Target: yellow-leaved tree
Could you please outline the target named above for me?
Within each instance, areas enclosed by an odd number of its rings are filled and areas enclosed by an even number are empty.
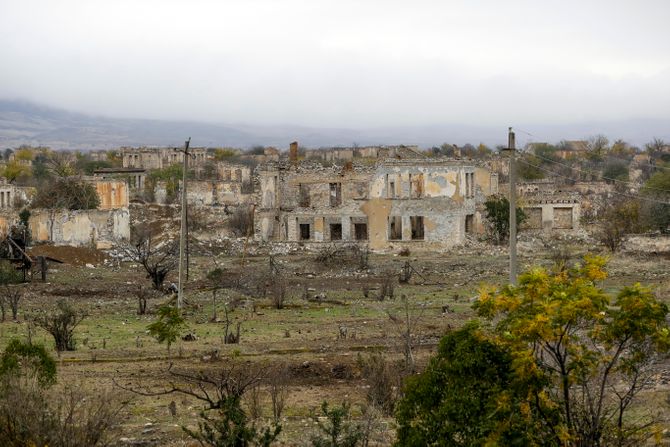
[[[483,290],[475,306],[480,316],[487,318],[495,324],[495,338],[513,353],[515,373],[529,381],[535,378],[549,379],[549,384],[533,396],[527,396],[529,405],[544,408],[553,406],[560,413],[560,423],[552,422],[553,443],[572,446],[637,445],[653,434],[657,415],[652,407],[643,412],[630,410],[640,392],[649,387],[653,367],[668,353],[670,346],[670,331],[666,320],[668,306],[656,299],[650,290],[637,284],[623,288],[613,297],[599,285],[606,278],[605,259],[597,256],[586,256],[583,261],[570,269],[558,268],[552,270],[536,267],[519,276],[518,286],[509,285],[497,290],[489,289]]]

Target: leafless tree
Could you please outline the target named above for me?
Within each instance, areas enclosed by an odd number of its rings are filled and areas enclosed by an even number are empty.
[[[5,305],[8,305],[12,313],[12,319],[16,322],[18,317],[19,303],[23,295],[23,291],[19,288],[8,285],[4,285],[4,288],[2,296],[0,296],[0,309],[2,313],[2,321],[5,321]]]
[[[135,292],[136,297],[137,295],[138,301],[138,312],[137,310],[138,315],[142,315],[146,314],[147,308],[148,300],[154,296],[154,293],[152,293],[151,289],[148,289],[140,285]]]
[[[396,370],[382,353],[374,353],[360,360],[362,373],[369,386],[366,397],[367,401],[369,405],[378,409],[387,415],[392,415],[397,395],[397,390],[402,378],[397,374]]]
[[[270,273],[269,290],[273,306],[277,309],[283,309],[287,291],[287,282],[281,270],[274,257],[270,255]]]
[[[253,235],[254,231],[254,227],[253,208],[247,205],[239,205],[228,219],[228,227],[237,237],[249,237]]]
[[[54,209],[94,209],[99,206],[100,200],[95,188],[92,184],[76,177],[67,177],[63,178],[59,178],[52,182],[43,184],[38,187],[37,192],[32,201],[32,206],[37,208]]]
[[[26,380],[4,380],[0,394],[0,446],[51,446],[84,447],[109,445],[113,431],[120,421],[119,414],[125,404],[109,392],[98,392],[94,397],[83,392],[81,387],[68,385],[63,389],[46,389]]]
[[[231,322],[229,316],[228,304],[225,304],[224,307],[225,323],[224,344],[238,344],[240,341],[240,334],[241,322],[237,321],[236,333],[234,333],[230,330]]]
[[[414,355],[414,347],[420,343],[420,339],[417,333],[418,327],[425,310],[425,306],[421,306],[417,312],[413,309],[407,296],[403,294],[401,297],[402,310],[402,314],[399,316],[387,310],[388,317],[394,324],[401,341],[404,358],[405,368],[408,373],[413,373],[416,369]]]
[[[215,371],[183,372],[174,370],[171,363],[168,369],[168,377],[165,384],[158,387],[151,387],[144,384],[120,384],[114,380],[115,385],[122,389],[144,396],[156,396],[172,394],[180,394],[189,396],[201,402],[206,410],[223,409],[228,399],[240,399],[252,387],[260,383],[267,371],[266,367],[232,358],[229,362]]]
[[[662,153],[667,144],[663,139],[655,137],[649,143],[645,144],[645,148],[650,155],[656,155]]]
[[[384,272],[380,279],[380,284],[379,293],[378,297],[379,301],[383,301],[387,297],[390,299],[394,299],[395,285],[396,278],[393,272]]]
[[[286,398],[288,394],[288,367],[282,363],[273,368],[269,375],[268,380],[269,390],[271,398],[273,414],[273,419],[275,424],[279,424],[285,405]]]
[[[76,174],[76,158],[72,152],[66,151],[50,151],[45,161],[49,171],[54,176],[63,178],[72,176]]]
[[[600,157],[606,153],[609,149],[609,141],[606,136],[600,134],[589,138],[587,143],[587,147],[590,153],[595,156]]]
[[[252,420],[259,420],[262,416],[262,396],[260,382],[250,387],[246,393],[246,403],[249,411],[249,415]]]
[[[156,231],[147,225],[141,225],[131,228],[131,239],[126,243],[121,243],[120,246],[126,256],[142,265],[147,273],[147,277],[151,279],[153,286],[156,290],[160,290],[168,274],[176,268],[178,264],[178,257],[177,255],[178,245],[177,241],[158,241]]]

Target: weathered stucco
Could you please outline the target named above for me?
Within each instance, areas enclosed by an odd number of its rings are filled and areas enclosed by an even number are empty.
[[[188,180],[187,199],[189,204],[201,206],[234,205],[241,203],[250,203],[253,194],[243,193],[243,183],[234,181],[216,181]]]
[[[366,240],[372,250],[383,250],[406,244],[429,247],[448,247],[464,241],[466,216],[475,215],[475,192],[482,189],[475,186],[474,167],[460,163],[418,159],[408,160],[384,160],[373,166],[314,168],[310,166],[264,167],[259,170],[261,193],[261,206],[257,209],[259,239],[308,242]],[[491,177],[488,175],[486,189],[490,189]]]
[[[100,202],[98,209],[103,210],[109,210],[123,208],[128,208],[129,204],[129,194],[128,185],[125,180],[113,180],[96,180],[94,183]]]
[[[37,242],[50,242],[61,245],[82,246],[93,246],[99,248],[108,248],[118,241],[128,239],[130,235],[130,224],[129,213],[127,209],[103,210],[36,210],[32,211],[29,224],[33,240]]]
[[[575,230],[579,228],[580,214],[581,209],[580,204],[575,201],[555,202],[547,201],[543,203],[530,203],[524,206],[523,208],[528,217],[522,226],[523,228],[531,230],[543,230],[547,231],[556,230]]]

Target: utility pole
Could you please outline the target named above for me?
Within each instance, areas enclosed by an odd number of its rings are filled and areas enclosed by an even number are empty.
[[[517,285],[517,227],[516,204],[516,187],[515,138],[515,134],[509,126],[508,135],[508,149],[510,157],[509,172],[509,184],[510,188],[509,199],[509,245],[510,267],[510,284]]]
[[[181,199],[180,239],[179,244],[179,278],[178,285],[177,308],[181,309],[183,305],[183,291],[185,282],[184,277],[185,272],[184,265],[184,260],[185,244],[187,236],[187,178],[189,151],[190,139],[190,137],[185,143],[183,152],[183,165]]]

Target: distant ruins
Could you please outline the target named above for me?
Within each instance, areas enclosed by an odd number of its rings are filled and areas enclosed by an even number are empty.
[[[245,152],[235,149],[191,148],[187,194],[187,204],[212,219],[207,228],[233,236],[226,223],[235,212],[248,213],[252,222],[252,238],[260,243],[281,243],[312,247],[325,243],[365,243],[370,249],[383,251],[407,248],[428,249],[446,249],[465,243],[468,237],[483,238],[488,228],[484,203],[491,196],[508,194],[508,156],[481,147],[446,145],[428,151],[409,145],[303,149],[294,141],[284,153],[273,147],[261,147]],[[174,148],[124,147],[116,151],[95,151],[88,157],[96,167],[87,175],[77,177],[94,185],[99,199],[98,210],[32,210],[30,225],[35,241],[108,247],[129,236],[134,216],[146,204],[177,208],[182,189],[181,170],[184,154]],[[591,218],[599,213],[603,198],[616,197],[615,183],[579,171],[585,179],[568,181],[560,175],[517,182],[518,202],[528,216],[520,228],[527,232],[573,232],[581,230],[585,215]],[[35,189],[6,181],[0,185],[0,230],[7,231],[22,207],[30,205]],[[559,168],[580,157],[589,157],[589,141],[566,141],[551,153]],[[630,180],[647,177],[651,159],[648,154],[637,153],[630,156]],[[21,149],[10,154],[3,164],[31,170],[37,156]],[[546,153],[547,143],[531,143],[526,149],[525,156]]]

